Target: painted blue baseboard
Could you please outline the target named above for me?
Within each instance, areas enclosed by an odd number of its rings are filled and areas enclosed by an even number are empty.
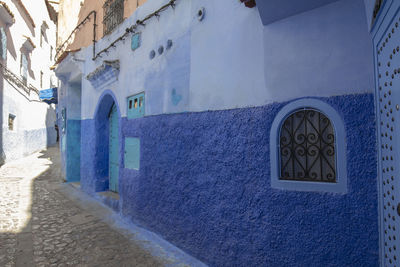
[[[141,154],[140,171],[120,168],[120,207],[123,215],[157,233],[195,257],[212,266],[379,266],[376,149],[374,103],[372,94],[318,98],[331,105],[343,119],[346,131],[348,190],[346,194],[323,192],[303,192],[271,189],[269,143],[270,129],[276,114],[286,103],[276,103],[261,107],[193,113],[186,113],[145,117],[131,120],[121,119],[121,136],[140,138]],[[104,165],[108,166],[107,151],[103,149],[104,137],[101,133],[104,129],[97,118],[82,121],[82,142],[81,183],[83,189],[90,193],[105,189],[104,181],[107,177]],[[120,148],[122,162],[124,147]]]

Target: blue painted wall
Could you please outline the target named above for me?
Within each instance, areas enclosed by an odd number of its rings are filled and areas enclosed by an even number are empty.
[[[329,4],[339,0],[305,0],[301,1],[293,0],[270,0],[266,1],[262,0],[256,0],[257,7],[260,13],[260,17],[264,25],[267,25],[273,22],[304,12]]]
[[[97,175],[96,176],[97,171],[95,170],[96,162],[96,135],[95,120],[81,120],[81,151],[82,155],[84,155],[81,159],[81,188],[87,192],[91,193],[96,191],[95,183]],[[103,163],[108,166],[108,161]]]
[[[376,172],[376,144],[373,94],[361,94],[323,98],[319,98],[334,107],[342,117],[346,128],[347,150],[348,194],[313,192],[300,192],[271,189],[270,182],[269,137],[271,124],[278,111],[286,103],[276,103],[260,107],[228,110],[153,116],[131,120],[121,119],[121,136],[126,137],[138,137],[141,141],[141,171],[120,168],[120,205],[123,215],[157,233],[199,259],[213,266],[378,266],[379,257],[378,244],[378,228]],[[85,151],[81,171],[83,189],[90,193],[106,188],[99,186],[105,174],[103,169],[106,158],[101,144],[104,140],[101,132],[109,132],[99,124],[100,116],[96,115],[95,120],[82,120],[82,151]],[[106,109],[112,99],[109,95],[101,100]],[[121,161],[123,161],[123,148],[121,148]]]
[[[81,148],[80,139],[81,133],[81,120],[67,120],[67,130],[66,128],[67,133],[65,137],[66,139],[66,178],[67,182],[76,182],[80,181],[80,170]]]
[[[369,26],[369,29],[371,29],[372,25],[373,10],[374,10],[375,4],[376,1],[370,0],[364,0],[364,3],[366,12],[367,22]]]
[[[349,94],[354,92],[361,93],[373,93],[374,84],[373,49],[371,38],[368,32],[368,27],[363,0],[342,0],[277,22],[264,27],[264,53],[266,90],[272,96],[274,100],[280,102],[304,96],[321,96],[325,97],[335,95]]]
[[[112,49],[101,59],[92,62],[92,47],[76,52],[75,57],[86,59],[82,71],[85,78],[102,64],[104,60],[120,60],[120,73],[117,81],[107,87],[115,93],[119,102],[122,116],[126,116],[127,112],[125,103],[127,97],[145,91],[146,95],[146,115],[154,115],[195,111],[219,110],[255,106],[261,106],[275,102],[281,102],[305,96],[328,96],[356,93],[373,93],[373,57],[372,44],[368,29],[369,22],[363,0],[325,0],[317,1],[313,0],[301,1],[308,10],[264,26],[260,18],[258,8],[246,8],[240,1],[224,0],[215,1],[194,0],[178,2],[174,10],[166,11],[159,19],[149,20],[142,32],[142,45],[133,52],[129,42],[118,42],[118,49]],[[82,80],[82,107],[81,118],[93,119],[96,99],[102,94],[103,88],[94,88],[86,78]],[[162,0],[148,1],[119,27],[123,30],[159,7]],[[119,36],[120,32],[116,31],[110,38],[99,40],[98,47],[108,46],[111,39]],[[150,51],[157,50],[160,46],[164,46],[164,52],[153,59],[148,58]],[[198,21],[196,17],[198,10],[203,7],[206,13],[204,20]],[[287,3],[291,1],[299,8],[298,1],[288,0],[282,0],[282,5],[291,8]],[[167,40],[172,40],[173,45],[170,49],[166,49]],[[309,9],[320,3],[326,4],[314,9]],[[276,3],[279,1],[269,0],[264,2]]]

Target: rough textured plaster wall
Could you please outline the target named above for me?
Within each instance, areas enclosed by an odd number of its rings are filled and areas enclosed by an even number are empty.
[[[81,129],[82,133],[81,138],[81,155],[85,155],[81,159],[81,186],[84,191],[92,193],[95,192],[96,171],[94,167],[96,163],[95,157],[96,153],[95,146],[96,148],[96,138],[95,140],[96,133],[94,120],[81,120]]]
[[[213,266],[333,266],[377,266],[379,256],[378,245],[375,123],[372,94],[320,98],[337,109],[344,121],[347,140],[348,194],[312,192],[299,192],[271,189],[270,184],[269,133],[274,116],[285,103],[277,103],[260,107],[207,112],[152,116],[130,120],[122,118],[122,136],[137,137],[141,139],[141,170],[137,171],[123,168],[123,147],[121,151],[120,192],[123,215],[157,233],[195,257]],[[82,125],[82,149],[86,154],[82,162],[82,184],[85,191],[94,192],[100,188],[94,188],[98,180],[104,179],[104,174],[95,173],[96,154],[102,153],[101,148],[94,150],[99,129],[93,120],[83,120]]]
[[[335,107],[344,119],[347,137],[348,194],[282,191],[270,188],[269,133],[273,119],[284,103],[264,104],[308,95],[317,96],[372,92],[372,53],[362,0],[342,1],[307,12],[264,28],[256,17],[256,9],[246,9],[239,3],[226,4],[228,0],[183,2],[156,22],[149,22],[143,30],[143,46],[131,53],[128,41],[95,62],[88,60],[84,70],[86,75],[98,67],[104,59],[121,59],[121,80],[109,87],[115,94],[121,109],[121,137],[137,137],[141,139],[141,169],[139,171],[123,169],[123,146],[121,148],[120,191],[121,212],[132,220],[154,231],[201,260],[214,266],[306,266],[345,265],[374,266],[378,264],[378,247],[375,130],[373,98],[371,94],[352,95],[321,98]],[[84,190],[91,193],[107,189],[108,169],[107,126],[105,112],[110,109],[111,100],[97,104],[105,108],[98,114],[95,105],[85,105],[82,109],[82,148],[81,183]],[[155,68],[165,62],[174,70],[178,61],[190,65],[190,93],[188,111],[202,111],[210,109],[227,109],[223,111],[156,115],[168,111],[160,107],[170,100],[168,78],[165,68]],[[131,120],[126,119],[126,97],[144,89],[150,102],[148,117]],[[171,37],[177,49],[169,62],[167,52],[152,61],[148,58],[149,52]],[[93,103],[93,99],[100,99],[104,88],[92,88],[88,81],[83,81],[83,103]],[[207,16],[202,24],[193,16],[188,24],[175,22],[178,18],[187,20],[200,6],[205,6]],[[158,5],[150,0],[128,20],[132,22]],[[183,70],[175,82],[184,89],[187,82],[187,74]],[[99,47],[105,47],[112,38],[99,41]],[[234,38],[244,32],[248,34],[243,41]],[[111,36],[118,36],[125,27],[120,27]],[[91,56],[91,50],[81,52],[87,59]],[[190,33],[190,45],[186,44],[186,33]],[[237,18],[234,22],[227,16],[222,11]],[[225,38],[221,38],[221,29],[225,30]],[[173,25],[175,31],[170,30],[169,25]]]

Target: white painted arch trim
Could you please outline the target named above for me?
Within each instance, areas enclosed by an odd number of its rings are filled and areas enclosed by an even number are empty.
[[[286,105],[279,111],[274,120],[271,128],[270,137],[270,152],[271,174],[271,187],[276,189],[300,191],[328,192],[339,193],[347,193],[347,181],[346,146],[346,134],[344,125],[342,119],[336,110],[328,104],[318,99],[310,98],[303,98],[293,101]],[[295,111],[303,108],[310,108],[318,110],[326,116],[331,122],[334,128],[335,136],[335,145],[336,157],[335,161],[336,165],[336,178],[337,182],[333,183],[279,180],[280,173],[279,140],[281,126],[285,119]]]

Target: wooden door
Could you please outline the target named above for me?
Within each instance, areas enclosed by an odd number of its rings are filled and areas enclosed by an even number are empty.
[[[111,191],[118,192],[118,188],[119,166],[119,127],[118,114],[117,109],[115,103],[111,109],[109,120],[109,190]]]

